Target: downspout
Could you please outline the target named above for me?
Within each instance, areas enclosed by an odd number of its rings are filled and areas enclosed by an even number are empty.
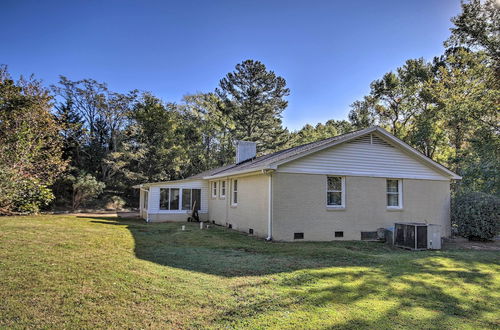
[[[226,187],[225,206],[225,224],[229,223],[228,222],[228,218],[229,208],[231,207],[232,189],[232,185],[230,181],[229,177],[225,177],[224,179],[226,183]]]
[[[146,210],[146,223],[149,223],[150,221],[149,213],[150,207],[150,189],[146,190],[145,189],[145,193],[147,193],[147,205],[145,212]]]
[[[275,170],[269,169],[261,171],[265,174],[268,175],[268,235],[266,239],[266,241],[271,241],[272,239],[272,208],[273,204],[272,197],[272,175],[274,171]]]

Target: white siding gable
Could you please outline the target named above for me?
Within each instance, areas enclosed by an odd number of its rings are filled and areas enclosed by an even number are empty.
[[[335,146],[326,149],[281,165],[277,169],[278,172],[299,173],[328,174],[379,177],[406,178],[440,180],[448,180],[451,178],[425,164],[396,147],[389,144],[375,134],[368,134],[357,139]]]
[[[201,198],[200,213],[208,213],[208,185],[207,181],[203,180],[195,180],[191,181],[184,181],[167,183],[160,185],[151,186],[149,189],[148,204],[148,214],[173,213],[187,213],[186,210],[171,211],[159,209],[160,201],[160,188],[182,188],[201,189]],[[182,206],[182,199],[180,202]]]

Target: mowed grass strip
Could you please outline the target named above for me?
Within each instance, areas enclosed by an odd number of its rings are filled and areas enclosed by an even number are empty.
[[[31,328],[295,328],[426,328],[445,329],[500,328],[500,260],[498,252],[462,250],[412,252],[391,248],[383,244],[364,242],[294,243],[271,243],[214,225],[207,230],[200,230],[197,224],[187,224],[187,231],[181,231],[181,223],[147,224],[137,219],[48,215],[42,216],[0,218],[0,327]]]

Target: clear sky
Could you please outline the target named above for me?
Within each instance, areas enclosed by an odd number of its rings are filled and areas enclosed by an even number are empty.
[[[60,74],[73,80],[91,78],[108,83],[112,90],[123,92],[133,89],[150,91],[166,101],[179,102],[184,94],[213,91],[220,79],[238,63],[246,59],[260,60],[271,70],[284,77],[291,91],[288,108],[284,113],[284,124],[293,131],[308,123],[314,124],[331,119],[345,119],[351,103],[369,92],[369,83],[403,64],[406,59],[421,57],[429,59],[443,52],[442,42],[449,36],[450,18],[460,11],[460,0],[429,0],[365,1],[357,0],[335,1],[262,1],[258,0],[248,1],[182,1],[72,0],[50,1],[0,0],[0,64],[7,64],[13,76],[33,74],[47,84],[56,83]]]

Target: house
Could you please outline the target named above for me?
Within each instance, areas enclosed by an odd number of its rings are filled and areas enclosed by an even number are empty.
[[[257,157],[255,143],[239,141],[237,145],[236,163],[204,172],[182,180],[143,184],[135,187],[140,188],[140,215],[148,221],[186,221],[188,211],[194,202],[202,220],[225,226],[264,238],[282,241],[304,240],[317,241],[344,240],[358,240],[371,237],[378,228],[393,226],[395,222],[424,222],[441,225],[441,236],[450,236],[450,180],[461,179],[457,174],[428,158],[380,127],[372,127],[342,135]]]

